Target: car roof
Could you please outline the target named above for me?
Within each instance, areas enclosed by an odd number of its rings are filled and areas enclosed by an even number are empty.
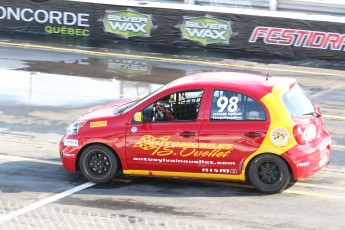
[[[252,88],[269,92],[272,92],[273,87],[280,83],[282,83],[289,88],[296,83],[296,79],[274,77],[267,75],[254,74],[250,73],[234,72],[225,72],[216,71],[212,72],[204,72],[191,75],[178,79],[171,83],[171,87],[178,86],[207,86],[220,87],[228,85],[237,85]]]

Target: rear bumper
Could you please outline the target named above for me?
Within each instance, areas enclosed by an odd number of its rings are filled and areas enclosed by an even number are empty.
[[[329,163],[330,159],[331,139],[329,134],[325,130],[322,140],[316,146],[302,145],[298,145],[294,147],[282,155],[288,162],[290,164],[293,174],[295,180],[309,177],[319,171],[325,166]]]

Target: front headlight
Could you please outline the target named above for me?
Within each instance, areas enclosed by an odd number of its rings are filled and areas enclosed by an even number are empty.
[[[80,120],[82,121],[77,121],[68,126],[66,130],[66,134],[69,135],[74,134],[78,134],[80,129],[88,122],[84,120]]]

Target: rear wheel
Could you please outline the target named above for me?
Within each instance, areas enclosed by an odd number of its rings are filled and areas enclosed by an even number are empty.
[[[115,176],[118,170],[118,163],[116,158],[113,152],[108,148],[104,146],[100,145],[93,145],[86,148],[81,154],[79,162],[79,166],[82,173],[89,181],[96,183],[106,183],[112,180]]]
[[[266,193],[275,193],[280,192],[286,187],[289,182],[291,177],[290,172],[287,165],[283,159],[278,156],[271,154],[263,154],[254,158],[249,167],[248,177],[251,183],[260,191]]]

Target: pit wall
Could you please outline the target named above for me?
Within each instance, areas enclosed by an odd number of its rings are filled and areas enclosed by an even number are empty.
[[[247,53],[257,53],[296,58],[310,58],[344,60],[345,54],[345,21],[343,17],[310,16],[306,15],[277,12],[236,9],[230,9],[196,6],[153,3],[125,2],[120,1],[112,5],[82,1],[74,1],[50,0],[41,2],[28,0],[0,0],[0,34],[10,34],[15,38],[31,35],[40,36],[51,42],[58,42],[62,40],[75,44],[78,40],[98,46],[94,41],[131,41],[146,44],[158,44],[182,47],[198,47],[202,49],[217,49]]]

